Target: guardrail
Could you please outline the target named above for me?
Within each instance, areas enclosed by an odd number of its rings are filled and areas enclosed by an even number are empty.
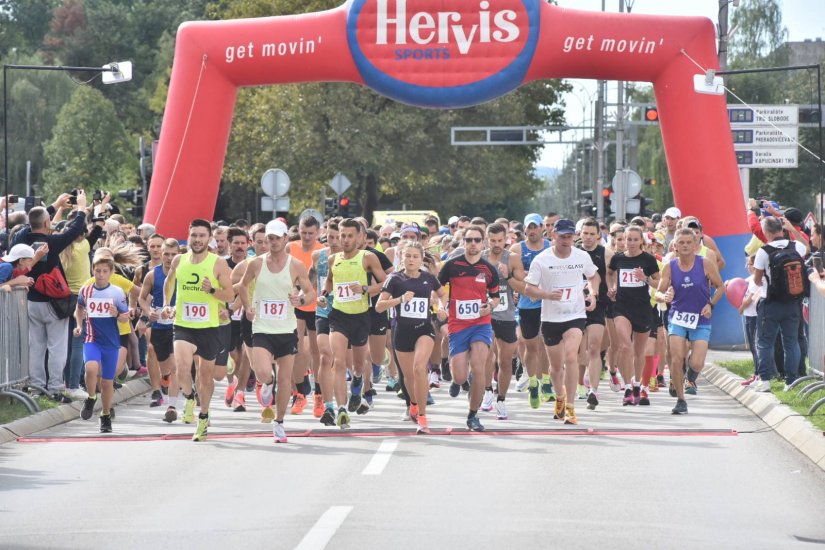
[[[0,394],[19,400],[33,413],[40,410],[37,402],[19,388],[27,383],[28,379],[29,351],[29,329],[27,303],[27,290],[23,288],[15,288],[10,292],[0,291]]]
[[[796,380],[788,389],[793,389],[805,382],[815,381],[806,385],[798,394],[803,398],[808,397],[821,390],[825,390],[825,298],[813,287],[808,302],[808,327],[809,331],[808,344],[809,374]],[[825,404],[825,396],[812,404],[807,414],[813,415],[817,409]]]

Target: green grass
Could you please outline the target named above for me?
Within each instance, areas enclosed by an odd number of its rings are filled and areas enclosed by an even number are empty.
[[[807,415],[810,408],[814,402],[825,396],[825,392],[818,391],[804,399],[799,396],[800,391],[806,386],[816,381],[806,381],[797,386],[791,391],[787,392],[783,391],[784,385],[784,380],[773,379],[771,383],[772,393],[778,398],[780,402],[789,406],[796,412],[802,415]],[[754,373],[754,365],[751,359],[718,362],[718,365],[743,378],[749,378]],[[825,405],[817,410],[815,415],[806,418],[819,429],[825,431]]]
[[[21,401],[7,396],[4,396],[0,398],[0,425],[9,423],[13,421],[31,414]],[[59,404],[51,399],[42,397],[35,398],[42,410],[50,409],[58,406]]]

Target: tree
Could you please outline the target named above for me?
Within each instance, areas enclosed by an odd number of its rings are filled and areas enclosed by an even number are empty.
[[[74,188],[97,189],[114,192],[120,188],[135,186],[138,172],[137,159],[132,153],[133,148],[126,132],[117,117],[113,105],[96,89],[86,86],[76,88],[70,100],[59,113],[54,130],[54,137],[44,146],[47,168],[44,172],[43,195],[51,197]]]
[[[59,3],[59,0],[0,0],[0,52],[5,53],[15,47],[20,54],[33,54],[39,49],[44,35],[47,31],[52,17],[52,12]]]

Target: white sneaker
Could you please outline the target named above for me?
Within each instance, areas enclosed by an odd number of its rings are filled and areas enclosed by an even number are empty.
[[[434,371],[429,373],[428,378],[429,388],[440,388],[440,378],[437,372]]]
[[[790,391],[791,388],[789,384],[785,384],[783,388],[783,392],[786,392]]]
[[[771,385],[769,380],[760,380],[759,382],[752,384],[752,386],[756,392],[771,392]]]
[[[494,393],[490,390],[485,390],[481,407],[481,410],[487,412],[491,411],[493,408],[494,398],[495,400]]]
[[[496,418],[499,420],[507,420],[508,416],[505,403],[504,401],[496,401],[495,406]]]
[[[273,422],[273,434],[275,443],[287,443],[287,436],[284,428],[282,422]]]
[[[260,404],[265,407],[273,405],[274,381],[274,375],[273,378],[273,382],[268,384],[263,384],[261,387],[261,392],[260,394],[261,402]]]
[[[73,400],[86,400],[89,396],[87,392],[81,388],[75,388],[73,389],[66,389],[61,393],[65,396]]]
[[[516,385],[516,392],[522,392],[526,391],[526,390],[529,385],[529,377],[525,372],[522,376],[518,381]]]

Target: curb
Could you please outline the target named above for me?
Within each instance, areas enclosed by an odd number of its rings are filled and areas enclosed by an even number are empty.
[[[757,415],[767,424],[774,427],[774,431],[782,437],[823,470],[825,470],[825,439],[822,432],[788,406],[783,404],[771,392],[759,393],[741,385],[742,378],[731,373],[727,369],[714,365],[707,365],[702,371],[706,379],[715,386],[735,399]]]
[[[75,401],[28,416],[0,426],[0,445],[17,440],[17,438],[26,436],[79,418],[79,414],[82,407],[82,401]],[[118,404],[151,391],[151,387],[148,377],[142,377],[138,379],[130,380],[114,393],[113,404]]]

